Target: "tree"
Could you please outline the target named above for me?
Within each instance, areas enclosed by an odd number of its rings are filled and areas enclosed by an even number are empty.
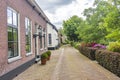
[[[82,28],[82,33],[80,33],[81,35],[82,40],[89,42],[96,41],[94,42],[99,42],[100,43],[102,41],[106,40],[105,37],[107,33],[105,29],[101,28],[102,26],[103,28],[104,19],[107,15],[109,12],[111,8],[111,6],[108,2],[101,0],[95,0],[94,6],[95,6],[97,7],[85,9],[84,12],[84,16],[86,16],[86,21],[84,22],[88,24],[84,24],[84,28]],[[80,29],[81,28],[77,29],[80,30]],[[81,27],[80,25],[79,27]]]
[[[84,21],[82,18],[79,18],[75,16],[71,17],[69,20],[65,21],[64,22],[63,27],[64,25],[64,30],[69,40],[73,40],[75,41],[80,40],[88,42],[92,42],[92,41],[100,43],[105,43],[105,44],[109,42],[107,41],[116,41],[120,40],[120,36],[119,38],[120,32],[120,8],[119,4],[120,6],[120,1],[116,0],[95,0],[94,5],[94,7],[91,7],[87,9],[85,9],[83,13],[86,18]]]
[[[120,13],[119,9],[120,1],[112,0],[107,0],[109,1],[103,0],[95,0],[94,5],[96,7],[92,8],[89,8],[85,10],[84,11],[84,16],[86,16],[86,22],[88,26],[84,28],[83,27],[84,34],[81,35],[83,35],[82,38],[84,41],[95,41],[101,43],[101,41],[113,41],[120,40],[120,36],[119,38],[120,32]],[[88,37],[83,37],[86,36]]]
[[[106,37],[106,38],[111,40],[114,41],[120,40],[120,14],[116,7],[114,7],[114,9],[108,14],[106,18],[104,18],[104,24],[105,28],[109,33]]]
[[[79,40],[78,35],[76,32],[77,30],[77,28],[82,20],[82,19],[75,15],[73,16],[69,19],[65,21],[63,21],[63,24],[64,32],[66,35],[68,39],[68,40],[73,41],[78,41]]]

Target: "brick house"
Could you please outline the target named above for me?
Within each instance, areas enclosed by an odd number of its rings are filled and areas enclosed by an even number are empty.
[[[19,73],[24,70],[32,64],[39,59],[39,55],[40,55],[45,51],[47,50],[47,24],[49,21],[49,20],[38,5],[36,3],[34,0],[0,0],[0,80],[10,80],[14,77]]]

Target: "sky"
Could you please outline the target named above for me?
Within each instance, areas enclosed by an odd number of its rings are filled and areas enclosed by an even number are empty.
[[[49,19],[51,23],[55,25],[58,30],[61,26],[62,27],[63,20],[67,20],[74,15],[76,15],[80,17],[83,17],[84,18],[82,14],[84,10],[85,9],[91,7],[93,4],[94,0],[35,0],[39,5],[40,7]]]

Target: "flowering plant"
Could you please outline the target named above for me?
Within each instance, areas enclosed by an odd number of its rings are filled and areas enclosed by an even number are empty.
[[[92,47],[97,48],[107,49],[106,48],[106,46],[105,45],[97,44],[96,44]]]

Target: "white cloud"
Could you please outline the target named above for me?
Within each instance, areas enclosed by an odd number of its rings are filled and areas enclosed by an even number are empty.
[[[54,13],[55,10],[61,6],[70,4],[72,1],[76,1],[74,0],[34,0],[41,6],[39,7],[43,7],[41,8],[50,12]]]
[[[51,9],[49,10],[47,9],[43,10],[53,24],[58,28],[62,27],[62,24],[63,20],[67,20],[69,18],[74,15],[76,15],[80,17],[83,17],[81,13],[83,12],[85,8],[91,7],[94,1],[95,0],[70,0],[73,1],[69,4],[64,5],[56,7],[58,6],[55,6],[55,9],[53,8],[54,6],[48,9]],[[53,1],[52,3],[57,3],[55,2],[54,1],[58,1],[56,0],[47,0],[49,1]],[[55,13],[51,13],[50,10],[53,10],[54,12]],[[65,0],[61,0],[63,1]],[[49,5],[50,7],[50,4]]]

